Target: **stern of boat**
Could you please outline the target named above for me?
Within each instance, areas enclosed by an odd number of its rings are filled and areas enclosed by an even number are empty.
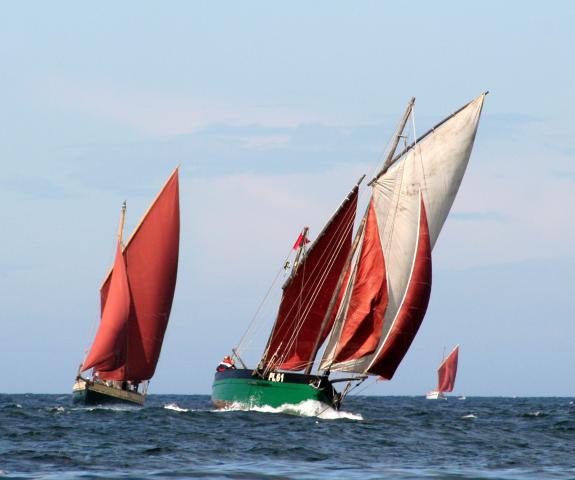
[[[426,394],[426,399],[431,400],[445,400],[447,399],[446,395],[442,392],[437,391],[433,391]]]

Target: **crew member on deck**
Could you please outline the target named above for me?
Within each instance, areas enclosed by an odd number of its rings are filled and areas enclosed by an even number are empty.
[[[226,355],[222,361],[218,364],[217,370],[218,372],[222,372],[229,369],[236,369],[235,363],[231,357]]]

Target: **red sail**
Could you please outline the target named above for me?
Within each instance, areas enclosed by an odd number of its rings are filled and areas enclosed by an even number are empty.
[[[353,227],[357,203],[358,187],[356,186],[344,201],[313,244],[285,286],[277,318],[263,359],[265,363],[270,363],[273,367],[288,370],[300,370],[305,368],[309,362],[328,306],[351,247]],[[320,340],[320,344],[324,341],[330,330],[335,316],[335,311]]]
[[[457,370],[458,360],[459,346],[456,346],[446,359],[442,363],[438,369],[438,392],[452,392],[454,387]]]
[[[391,379],[404,356],[407,352],[423,320],[430,299],[432,273],[431,250],[426,212],[424,202],[421,196],[420,208],[419,233],[415,258],[406,293],[399,310],[388,334],[377,356],[368,369],[368,373],[378,375],[387,380]]]
[[[119,369],[102,371],[98,369],[101,378],[115,380],[146,380],[153,376],[159,356],[171,309],[176,282],[179,244],[179,195],[178,172],[177,169],[169,179],[162,190],[125,246],[124,251],[127,267],[127,274],[132,300],[132,306],[127,327],[127,348],[125,364]],[[101,287],[101,299],[104,311],[110,298],[110,276]]]
[[[357,359],[374,352],[380,340],[383,320],[388,301],[388,297],[385,264],[379,234],[374,204],[372,199],[369,208],[357,271],[355,277],[346,317],[335,357],[335,362],[342,362]]]
[[[127,327],[130,311],[130,294],[125,263],[120,244],[118,243],[113,271],[109,285],[108,299],[102,315],[100,326],[93,344],[88,355],[83,364],[82,370],[93,368],[104,371],[118,369],[125,363],[126,353]]]

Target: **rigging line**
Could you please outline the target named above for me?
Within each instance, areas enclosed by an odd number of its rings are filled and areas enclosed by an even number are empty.
[[[349,395],[351,392],[365,381],[365,378],[358,383],[351,388],[349,388],[349,386],[352,382],[350,381],[342,391],[342,395],[347,388],[349,390],[343,395],[345,396]],[[331,408],[333,408],[329,405],[328,405],[316,415],[318,417]],[[340,401],[344,399],[342,397]],[[364,389],[360,390],[363,391],[363,390]]]
[[[240,352],[242,344],[253,326],[260,312],[268,298],[279,277],[284,269],[282,265],[278,271],[266,293],[257,308],[254,314],[250,323],[245,331],[236,347],[236,351]],[[291,255],[293,248],[290,248],[290,251],[286,257],[284,261],[284,265],[289,259]]]
[[[412,119],[412,124],[414,139],[414,146],[418,147],[413,149],[419,153],[419,157],[420,165],[422,170],[422,174],[424,187],[425,192],[427,193],[426,173],[425,170],[422,155],[421,147],[420,143],[418,143],[416,131],[415,120],[415,114],[413,114]],[[428,199],[430,200],[430,198],[428,195]]]
[[[308,278],[311,277],[312,282],[311,286],[307,283],[310,281],[302,282],[303,286],[306,291],[311,289],[312,294],[308,298],[307,305],[311,305],[317,297],[318,289],[322,288],[327,275],[332,268],[336,258],[340,251],[346,239],[348,232],[352,227],[351,217],[355,216],[355,211],[350,209],[345,215],[342,222],[337,228],[332,239],[328,243],[325,249],[321,254],[315,267]],[[292,305],[280,323],[275,326],[274,331],[282,328],[293,318],[292,313],[295,305]],[[303,316],[295,323],[296,328],[307,317]],[[315,279],[312,276],[320,269]],[[326,257],[329,258],[327,265],[324,260]]]
[[[346,228],[347,223],[351,223],[351,228],[353,228],[353,224],[348,217],[355,215],[355,210],[350,210],[345,213],[341,223],[336,229],[333,238],[328,243],[324,252],[321,253],[319,257],[318,262],[312,273],[316,272],[317,268],[321,268],[321,263],[335,240],[336,242],[341,229],[342,228]],[[263,354],[262,360],[265,360],[269,352],[270,340],[273,338],[274,332],[280,328],[283,328],[285,323],[289,318],[293,309],[293,304],[283,319],[279,324],[276,317],[276,322],[273,327],[271,334]],[[310,248],[300,263],[305,262],[310,253],[315,247],[317,241],[325,233],[327,226],[331,224],[334,220],[334,216],[332,216],[315,241]],[[350,197],[350,193],[338,208],[335,215],[345,207],[345,203],[349,201]],[[285,289],[295,276],[293,272],[288,280],[283,287]],[[358,185],[351,192],[357,191]]]
[[[415,114],[414,109],[412,109],[411,116],[413,128],[414,140],[414,144],[413,152],[415,162],[417,160],[416,153],[419,150],[419,157],[423,174],[423,181],[425,186],[425,171],[423,165],[423,160],[421,154],[421,147],[417,141],[415,126]],[[390,329],[393,327],[394,322],[392,321],[386,335],[383,335],[383,331],[377,347],[373,353],[356,360],[362,360],[368,357],[372,357],[368,364],[368,368],[379,353],[389,334]],[[396,163],[399,164],[397,168],[401,168],[401,173],[399,187],[396,191],[401,192],[402,187],[405,174],[405,163],[407,160],[408,151],[403,158],[399,157]],[[392,241],[395,224],[393,220],[391,224],[391,229],[385,241],[385,250],[389,249]],[[396,218],[400,200],[400,195],[398,195],[393,212],[392,220]],[[386,218],[386,223],[388,223],[392,209],[390,209]]]
[[[413,253],[413,257],[411,261],[411,266],[409,271],[409,275],[406,280],[401,300],[398,304],[396,310],[393,314],[393,317],[386,332],[385,329],[385,325],[382,331],[382,336],[375,351],[371,356],[363,372],[365,374],[367,374],[370,368],[380,359],[379,357],[390,336],[395,325],[398,320],[399,315],[408,296],[408,287],[413,277],[417,258],[418,247],[420,240],[421,224],[418,222]],[[422,208],[421,195],[421,187],[419,193],[419,206],[417,218],[421,219]]]
[[[341,323],[336,321],[331,327],[329,333],[330,340],[328,343],[326,348],[330,348],[329,352],[333,353],[331,348],[328,346],[332,343],[332,339],[334,334],[334,329],[340,331]],[[365,224],[365,218],[367,210],[362,216],[362,220],[360,224],[358,232],[356,232],[356,237],[359,233],[361,235],[363,231]],[[346,292],[346,298],[349,298],[349,285],[353,279],[353,273],[349,281],[343,287]],[[311,361],[315,362],[317,356],[317,352],[323,341],[320,344],[315,346],[312,354],[313,360]],[[352,246],[353,250],[352,254],[355,258],[358,250],[355,246],[357,241],[355,238]],[[339,307],[334,313],[336,314],[333,318],[341,317],[341,315],[338,315],[341,307],[341,305],[345,305],[345,299],[344,300]],[[355,272],[356,262],[346,262],[345,269],[349,268],[350,263],[354,266],[354,274]],[[320,331],[317,335],[317,339],[319,342],[319,336],[327,332]],[[342,286],[338,284],[337,289],[336,287],[337,293],[341,291]],[[322,363],[326,357],[325,358],[325,351],[321,358]],[[336,295],[336,292],[333,292],[332,295]],[[308,361],[308,366],[310,363]]]
[[[299,319],[296,324],[289,343],[289,349],[291,349],[305,321],[319,294],[319,292],[325,283],[327,276],[332,270],[334,264],[341,250],[349,232],[352,227],[351,218],[344,218],[345,222],[343,222],[335,233],[334,237],[327,246],[320,259],[321,261],[326,255],[329,259],[327,265],[325,265],[312,286],[311,294],[309,295],[304,316]],[[355,212],[353,210],[347,213],[349,217],[353,216]],[[316,265],[314,272],[318,269]],[[340,232],[343,228],[343,234]],[[284,354],[288,353],[287,349]]]
[[[334,342],[329,352],[325,351],[319,366],[325,361],[327,365],[325,369],[329,370],[335,361],[338,351],[344,324],[349,312],[351,298],[357,275],[357,271],[359,264],[359,258],[363,250],[363,238],[365,238],[365,222],[362,222],[363,228],[361,244],[352,260],[352,270],[345,288],[343,296],[335,316],[334,324],[337,323],[331,330],[326,349],[329,348],[332,341]],[[328,352],[328,357],[325,356]]]
[[[389,219],[392,214],[392,218],[396,218],[399,205],[399,196],[393,209],[388,210],[386,218],[385,225],[389,224]],[[386,244],[383,251],[389,250],[391,241],[393,236],[393,230],[396,222],[392,222],[391,230],[387,236],[386,241],[385,239]],[[401,168],[401,173],[399,185],[399,190],[400,192],[403,183],[404,171],[403,164],[396,168]],[[357,362],[364,359],[373,354],[373,353],[364,356],[358,359],[355,359],[352,361]],[[348,289],[351,284],[352,279],[350,275],[350,280],[347,285]],[[331,364],[329,368],[334,364],[341,363],[334,360]],[[381,337],[378,346],[378,348],[381,343]],[[376,182],[374,185],[379,183]],[[336,350],[334,350],[335,355]],[[338,343],[339,345],[339,338]],[[379,225],[378,228],[379,231]],[[353,267],[356,268],[356,266]]]
[[[305,312],[305,316],[301,318],[296,324],[288,343],[283,351],[282,359],[285,360],[285,358],[293,347],[306,320],[311,309],[314,305],[320,291],[325,283],[328,275],[331,271],[338,254],[346,237],[343,237],[338,246],[338,252],[330,257],[330,261],[318,279],[316,284],[310,294]]]
[[[304,316],[301,316],[295,325],[295,327],[292,331],[292,334],[285,348],[281,357],[281,364],[285,359],[285,358],[293,347],[306,320],[311,309],[315,303],[320,291],[323,287],[328,276],[332,269],[336,259],[340,252],[348,232],[344,232],[346,235],[340,235],[335,248],[338,250],[330,256],[328,264],[320,274],[315,285],[312,290],[306,305]],[[352,226],[351,225],[343,226],[348,231]]]
[[[385,240],[385,246],[383,250],[385,257],[385,251],[388,251],[393,237],[393,232],[395,227],[395,223],[394,219],[396,218],[399,207],[399,192],[393,208],[388,210],[387,213],[384,225],[389,225],[391,222],[391,229]],[[401,168],[401,173],[398,186],[397,191],[400,192],[403,185],[404,175],[405,171],[403,163],[396,166],[397,169]],[[358,359],[352,360],[356,362],[360,361],[374,354],[378,349],[381,344],[381,341],[384,335],[381,335],[378,345],[375,351]],[[335,361],[335,357],[330,367],[341,362]],[[348,289],[351,282],[351,276],[348,285]],[[380,185],[377,181],[374,185]],[[392,196],[395,196],[395,188]],[[375,190],[375,186],[371,187]],[[396,163],[399,163],[399,159]],[[390,223],[390,217],[392,218]],[[378,229],[379,231],[379,224]],[[339,345],[339,338],[338,343]]]
[[[323,370],[329,370],[334,361],[336,355],[345,321],[347,317],[351,302],[350,301],[355,284],[359,262],[363,248],[363,244],[365,237],[365,230],[369,208],[369,204],[362,217],[358,230],[355,235],[354,242],[351,248],[355,248],[347,266],[349,277],[346,283],[341,285],[339,294],[343,291],[342,297],[334,318],[334,323],[332,327],[322,356],[319,365],[320,370],[322,363],[327,365]]]
[[[296,318],[300,318],[303,323],[303,317],[301,316],[301,312],[303,299],[304,285],[305,281],[305,277],[307,262],[303,262],[303,265],[301,266],[302,270],[301,277],[302,275],[302,281],[300,285],[300,291],[298,297],[297,296],[298,302],[298,306],[296,314]],[[305,235],[304,237],[304,241],[303,244],[305,248]]]
[[[374,380],[370,382],[366,382],[362,389],[361,389],[355,393],[356,396],[360,394],[369,388],[373,387],[376,383],[377,383],[378,379],[373,377],[369,380]],[[352,388],[348,393],[349,396],[352,392],[354,390],[362,384],[358,384]]]

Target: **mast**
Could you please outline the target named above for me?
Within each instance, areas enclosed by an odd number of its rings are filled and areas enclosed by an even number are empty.
[[[440,388],[441,376],[440,371],[442,366],[445,361],[446,348],[445,346],[443,347],[442,360],[439,367],[438,368],[438,375],[437,386],[437,390],[438,392]]]
[[[395,133],[393,142],[389,152],[381,170],[375,175],[374,179],[372,179],[368,185],[371,186],[373,182],[387,171],[392,164],[394,159],[394,155],[406,124],[412,111],[415,101],[415,97],[412,97],[408,103],[407,107]]]
[[[118,237],[118,243],[123,246],[122,241],[123,230],[125,221],[126,209],[126,201],[124,201],[121,208],[121,217],[119,226]]]
[[[300,247],[297,252],[294,261],[292,271],[296,272],[295,271],[298,267],[302,255],[303,253],[305,257],[305,246],[308,240],[307,241],[308,230],[309,232],[309,227],[305,226],[301,234],[301,239],[299,240],[301,243]]]

